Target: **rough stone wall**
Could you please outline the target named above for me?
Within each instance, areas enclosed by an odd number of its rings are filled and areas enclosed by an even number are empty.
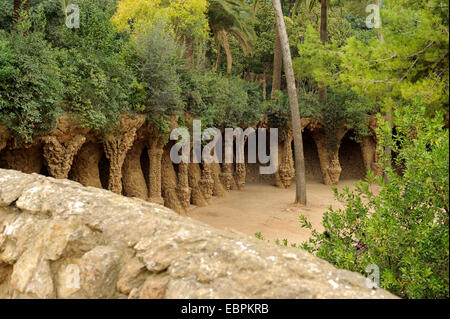
[[[102,188],[101,179],[100,181],[99,163],[102,156],[102,150],[100,145],[90,142],[84,144],[84,145],[79,152],[75,157],[73,161],[73,165],[69,174],[69,178],[80,183],[85,186],[91,186],[95,187]]]
[[[43,157],[41,145],[39,142],[35,144],[24,144],[21,148],[9,149],[7,147],[2,151],[2,155],[0,159],[0,167],[17,170],[27,173],[39,173],[42,169],[44,160]]]
[[[277,173],[270,175],[259,175],[259,164],[234,163],[212,164],[205,163],[169,165],[168,154],[164,154],[170,151],[168,137],[160,135],[156,128],[146,123],[143,116],[122,116],[116,134],[106,138],[87,128],[81,128],[69,118],[64,117],[60,118],[56,129],[45,136],[35,137],[35,144],[24,144],[17,148],[14,139],[10,137],[5,127],[0,125],[0,168],[14,169],[27,173],[39,173],[61,179],[68,178],[84,185],[108,189],[118,194],[140,198],[154,203],[163,204],[185,215],[191,204],[202,206],[208,205],[213,196],[222,197],[229,191],[242,189],[247,182],[267,183],[284,188],[289,187],[295,175],[294,164],[294,153],[292,147],[292,130],[287,130],[279,135],[279,165]],[[320,178],[326,184],[336,184],[340,177],[362,177],[362,170],[371,169],[381,175],[381,169],[376,151],[377,141],[375,132],[376,119],[370,117],[369,126],[374,133],[374,137],[363,138],[360,148],[355,146],[349,151],[345,147],[339,151],[340,144],[332,151],[327,146],[322,128],[318,122],[308,118],[302,118],[302,128],[305,134],[304,145],[307,178]],[[172,118],[170,128],[176,127],[176,118]],[[339,142],[346,131],[341,130],[338,135]],[[146,160],[142,161],[144,151]],[[354,157],[358,163],[353,163]]]
[[[135,198],[127,198],[105,190],[84,186],[73,181],[50,178],[35,174],[30,175],[11,170],[0,169],[0,298],[395,298],[384,290],[367,288],[365,278],[358,274],[343,270],[338,270],[328,263],[300,249],[277,246],[240,233],[215,229],[204,224],[178,215],[167,208]]]

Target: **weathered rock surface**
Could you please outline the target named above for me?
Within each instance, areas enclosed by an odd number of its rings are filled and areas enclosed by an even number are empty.
[[[336,269],[330,264],[299,249],[280,247],[239,233],[218,230],[196,221],[179,215],[165,207],[135,198],[127,198],[108,191],[92,187],[85,187],[73,181],[53,179],[35,174],[30,175],[11,170],[0,169],[0,298],[357,298],[394,298],[384,290],[366,288],[366,278],[354,273]]]

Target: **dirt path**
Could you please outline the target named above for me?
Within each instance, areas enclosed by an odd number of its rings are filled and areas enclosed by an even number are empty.
[[[230,192],[223,199],[214,197],[212,203],[206,207],[196,207],[190,210],[189,216],[195,219],[221,229],[233,229],[254,236],[255,232],[261,232],[265,239],[273,240],[278,239],[288,239],[289,243],[300,243],[308,239],[310,235],[309,230],[301,228],[297,218],[301,214],[306,216],[317,230],[322,231],[322,215],[331,204],[335,208],[343,206],[334,199],[332,189],[318,181],[308,181],[307,190],[308,205],[304,207],[297,207],[292,204],[295,197],[295,184],[288,189],[280,189],[268,184],[246,184],[244,190]],[[338,189],[355,184],[357,180],[344,180],[339,183]]]

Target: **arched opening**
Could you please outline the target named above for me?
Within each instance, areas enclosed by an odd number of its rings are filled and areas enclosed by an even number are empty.
[[[305,169],[306,179],[308,180],[321,181],[322,178],[319,159],[316,145],[313,137],[309,129],[305,129],[302,133],[303,148],[304,152]],[[293,154],[294,162],[295,163],[294,141],[292,141],[292,150]]]
[[[101,183],[103,189],[108,189],[109,175],[110,165],[109,161],[106,156],[104,152],[98,164],[99,172],[100,179]]]
[[[354,132],[350,129],[345,135],[341,141],[339,152],[339,159],[342,170],[340,180],[351,179],[361,179],[365,177],[365,168],[360,145],[351,137],[354,136]]]
[[[44,165],[44,158],[42,152],[42,146],[39,144],[35,144],[30,147],[26,148],[25,147],[12,149],[6,148],[0,153],[0,166],[1,168],[17,170],[27,174],[36,173],[40,173]]]
[[[269,165],[268,163],[262,164],[259,160],[259,151],[258,147],[259,143],[259,137],[256,130],[255,135],[256,149],[254,150],[256,157],[256,163],[248,163],[248,140],[246,141],[244,149],[245,151],[246,175],[246,183],[260,183],[273,185],[274,181],[274,174],[260,174],[260,167]],[[271,133],[267,132],[266,137],[266,150],[265,155],[270,155],[270,134]]]
[[[100,188],[101,184],[99,176],[99,168],[98,164],[103,152],[101,145],[93,142],[88,142],[83,145],[79,151],[74,157],[71,168],[69,172],[69,179],[76,181],[86,186],[91,186]]]
[[[148,147],[145,146],[142,150],[140,157],[141,168],[144,176],[147,188],[148,190],[150,186],[149,183],[149,171],[150,163],[148,153]]]
[[[42,175],[49,177],[50,175],[50,174],[48,170],[48,168],[46,164],[42,165],[42,167],[39,173],[41,175]]]

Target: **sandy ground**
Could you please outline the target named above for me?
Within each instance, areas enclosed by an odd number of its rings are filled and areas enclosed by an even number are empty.
[[[217,228],[224,229],[229,228],[253,236],[257,232],[261,232],[264,238],[268,240],[283,239],[288,239],[289,243],[301,243],[307,240],[310,235],[310,231],[301,227],[298,218],[300,214],[304,214],[318,231],[324,231],[321,223],[323,214],[331,204],[335,208],[343,206],[334,199],[332,188],[317,181],[307,181],[307,193],[308,205],[304,207],[294,205],[295,191],[295,184],[288,189],[282,189],[266,184],[246,184],[244,189],[240,191],[230,191],[225,198],[213,197],[212,202],[209,206],[192,208],[189,212],[189,216]],[[355,184],[358,180],[344,180],[337,185],[338,189]]]

